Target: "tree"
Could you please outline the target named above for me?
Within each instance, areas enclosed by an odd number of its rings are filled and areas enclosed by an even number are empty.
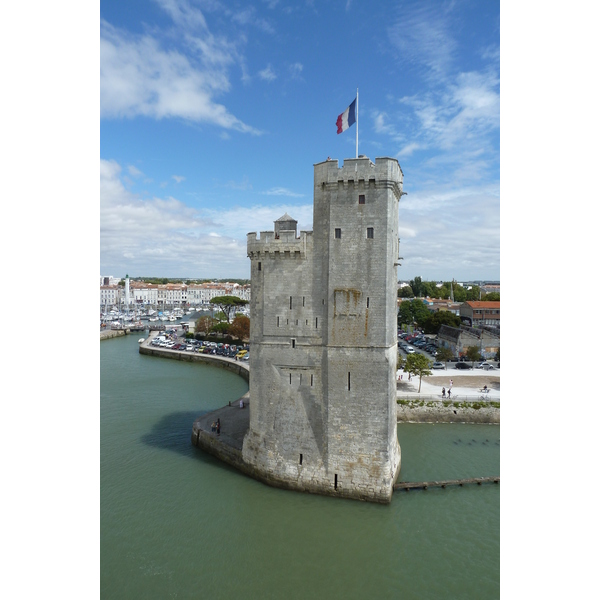
[[[402,369],[404,368],[405,360],[403,356],[399,354],[398,353],[397,366],[397,371],[398,369]]]
[[[211,331],[216,333],[219,334],[224,335],[228,334],[231,326],[229,323],[223,322],[219,322],[215,324],[214,324],[211,330]]]
[[[413,291],[414,295],[418,297],[419,296],[421,295],[421,277],[415,277],[414,279],[409,282],[410,286]]]
[[[411,287],[409,286],[404,286],[398,289],[398,297],[403,298],[414,298],[414,293]]]
[[[463,286],[453,281],[453,294],[455,302],[465,302],[467,299],[467,292]]]
[[[448,361],[454,357],[452,352],[449,348],[445,347],[442,347],[437,350],[436,357],[439,361],[443,362],[447,362]]]
[[[437,334],[439,331],[442,325],[447,325],[453,327],[460,327],[460,317],[448,311],[440,311],[434,312],[427,324],[427,328],[424,332],[428,333]]]
[[[482,298],[483,301],[500,301],[500,294],[497,292],[491,292],[483,295]]]
[[[425,355],[417,353],[407,355],[404,370],[412,375],[419,375],[419,384],[418,393],[420,393],[422,376],[426,376],[431,375],[431,362]]]
[[[410,302],[406,301],[401,302],[399,307],[398,322],[400,324],[404,324],[411,325],[414,319],[412,310],[411,309]]]
[[[478,301],[480,298],[480,287],[475,285],[469,290],[467,290],[466,299],[466,301]]]
[[[250,320],[247,316],[241,315],[236,315],[231,325],[229,332],[230,334],[240,340],[246,340],[249,338],[250,330]]]
[[[231,317],[235,314],[236,308],[243,306],[248,304],[248,301],[240,298],[236,296],[218,296],[209,301],[210,303],[216,306],[226,315],[228,323],[232,322],[231,321]]]
[[[215,323],[215,319],[209,316],[203,316],[196,320],[195,325],[195,332],[202,332],[207,333],[211,330]]]
[[[476,361],[480,361],[482,358],[478,347],[476,346],[469,346],[466,351],[466,355],[468,359],[472,362]]]

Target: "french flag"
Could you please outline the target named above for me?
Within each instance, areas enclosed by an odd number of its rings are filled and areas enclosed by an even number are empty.
[[[352,125],[356,122],[356,97],[354,100],[344,112],[337,117],[336,126],[337,124],[337,134],[339,134],[346,130]]]

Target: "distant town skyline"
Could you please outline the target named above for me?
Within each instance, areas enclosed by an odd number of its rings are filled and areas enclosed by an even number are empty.
[[[100,6],[101,59],[100,272],[136,276],[249,279],[251,266],[246,254],[246,233],[273,229],[273,222],[286,212],[298,221],[298,230],[312,230],[313,165],[329,157],[342,161],[355,156],[356,124],[338,135],[335,122],[355,98],[358,87],[359,152],[374,160],[380,155],[397,158],[403,170],[405,195],[399,205],[400,263],[398,280],[500,280],[499,114],[499,2],[397,2],[294,5],[276,1],[248,3],[242,11],[217,2],[203,3],[188,0],[120,1],[102,0]]]

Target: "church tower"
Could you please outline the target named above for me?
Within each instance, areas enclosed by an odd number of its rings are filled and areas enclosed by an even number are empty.
[[[314,166],[314,231],[296,233],[297,222],[286,214],[275,222],[274,232],[248,233],[248,255],[251,259],[252,297],[250,309],[250,426],[243,443],[243,460],[254,468],[256,477],[272,485],[311,492],[388,503],[401,465],[396,426],[396,367],[397,355],[396,316],[398,245],[398,205],[402,192],[402,169],[395,158],[377,158],[375,164],[363,156],[346,160],[340,169],[337,160],[329,160]]]

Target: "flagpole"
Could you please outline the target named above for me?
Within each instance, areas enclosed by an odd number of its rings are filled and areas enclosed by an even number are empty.
[[[357,87],[356,104],[356,158],[358,158],[358,103],[359,105],[358,98],[358,89]]]

